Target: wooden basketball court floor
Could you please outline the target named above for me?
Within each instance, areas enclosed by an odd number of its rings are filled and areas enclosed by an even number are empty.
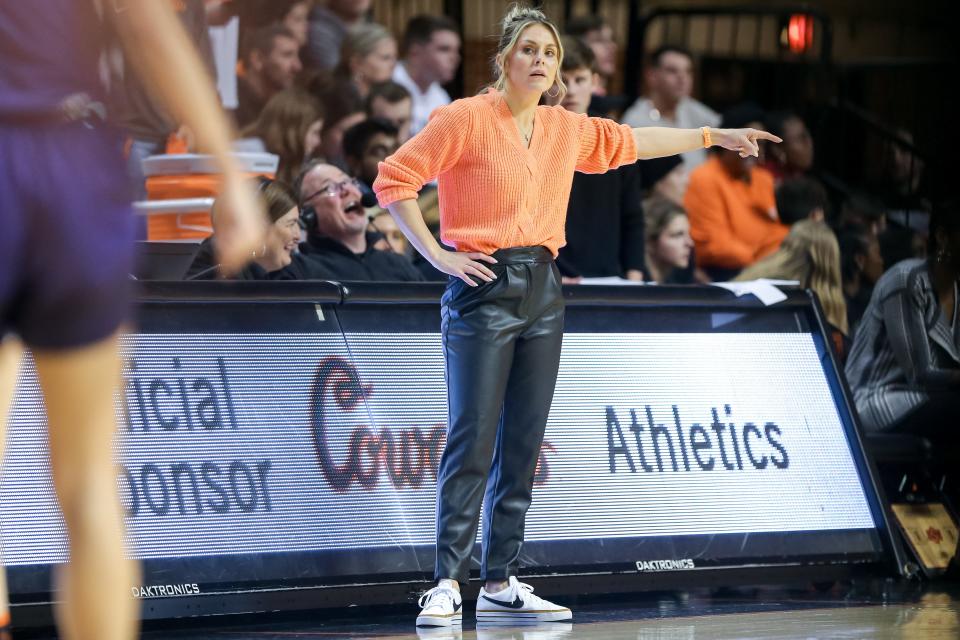
[[[293,640],[297,639],[456,640],[625,640],[870,639],[960,640],[960,583],[919,584],[885,581],[857,585],[837,585],[823,593],[812,588],[787,589],[768,588],[660,593],[618,597],[614,600],[599,598],[556,599],[574,609],[574,623],[535,626],[476,628],[472,614],[472,603],[465,604],[463,629],[418,629],[414,628],[415,606],[375,610],[354,608],[290,616],[250,616],[240,619],[200,620],[183,625],[147,628],[141,637],[145,640]],[[27,634],[14,633],[13,638],[53,638],[51,634],[34,631]]]

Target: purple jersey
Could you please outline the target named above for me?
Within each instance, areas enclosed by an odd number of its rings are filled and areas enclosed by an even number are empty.
[[[31,348],[73,348],[99,341],[117,330],[128,314],[130,291],[128,280],[133,250],[129,199],[119,134],[100,120],[65,117],[64,99],[81,93],[96,101],[102,97],[97,74],[102,28],[92,0],[0,0],[0,338],[11,329]]]
[[[113,333],[128,316],[131,290],[128,281],[134,249],[130,202],[121,151],[121,137],[108,128],[80,123],[29,126],[5,125],[0,120],[0,339],[10,329],[19,335],[28,346],[51,349],[77,347],[95,342]]]
[[[85,93],[95,100],[102,100],[103,93],[98,74],[99,56],[104,44],[103,27],[92,0],[3,0],[0,4],[0,121],[38,120],[57,117],[59,104],[71,94]]]

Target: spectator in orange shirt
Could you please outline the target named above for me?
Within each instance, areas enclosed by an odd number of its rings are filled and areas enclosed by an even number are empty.
[[[758,165],[758,159],[752,156],[744,158],[736,152],[713,149],[708,161],[692,171],[684,202],[688,214],[698,263],[715,281],[727,280],[735,276],[739,271],[776,250],[789,230],[780,222],[776,208],[773,176]],[[721,127],[748,127],[762,129],[763,111],[755,105],[743,104],[731,109],[724,115]]]

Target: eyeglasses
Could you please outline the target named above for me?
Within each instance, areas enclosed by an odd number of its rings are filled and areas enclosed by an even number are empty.
[[[361,183],[355,178],[351,178],[346,180],[329,184],[324,188],[319,190],[303,200],[303,202],[309,202],[320,194],[330,197],[335,197],[341,195],[348,186],[351,186],[358,190],[361,190]]]

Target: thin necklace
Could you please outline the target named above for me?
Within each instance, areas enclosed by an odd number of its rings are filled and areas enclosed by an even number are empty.
[[[529,148],[531,140],[535,122],[534,120],[531,121],[529,133],[524,133],[515,117],[514,116],[514,121],[518,131],[520,135],[523,140],[526,147]],[[499,98],[506,104],[506,100],[502,93]],[[507,105],[508,111],[509,109],[509,105]]]
[[[530,133],[526,133],[520,128],[519,123],[517,126],[518,130],[526,145],[529,147],[532,135],[533,129],[533,123],[531,123],[530,129]]]

